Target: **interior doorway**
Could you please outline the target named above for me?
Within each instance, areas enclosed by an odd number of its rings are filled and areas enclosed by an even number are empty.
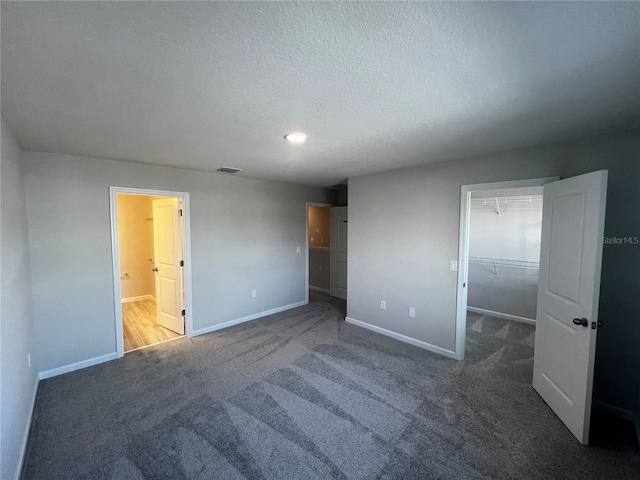
[[[461,361],[465,358],[467,327],[482,329],[482,322],[491,323],[506,335],[512,324],[526,336],[528,330],[517,323],[534,325],[537,294],[537,273],[539,266],[540,244],[540,230],[542,215],[542,185],[557,180],[557,177],[534,179],[461,186],[461,199],[459,258],[456,266],[458,270],[458,283],[455,357]]]
[[[488,369],[495,378],[509,378],[526,384],[532,381],[532,366],[535,352],[536,316],[541,245],[543,201],[543,186],[480,190],[471,191],[469,210],[469,253],[466,268],[468,273],[467,296],[467,319],[465,357],[470,365],[478,365]]]
[[[311,203],[307,203],[307,272],[308,290],[318,291],[327,294],[331,294],[331,257],[332,253],[331,234],[331,224],[332,204]]]
[[[167,341],[180,338],[191,330],[190,314],[190,260],[188,212],[188,194],[182,193],[111,187],[112,237],[114,281],[114,292],[117,352],[119,357],[129,352]]]
[[[456,358],[462,360],[465,356],[468,299],[470,211],[473,191],[480,190],[544,185],[539,265],[540,269],[536,308],[535,343],[529,347],[526,360],[531,366],[521,374],[532,379],[532,386],[581,444],[588,445],[590,428],[596,343],[597,333],[602,324],[598,314],[608,171],[601,170],[559,180],[551,178],[500,184],[466,185],[461,188],[460,240],[456,327]],[[482,359],[482,367],[495,372],[508,349],[500,347],[492,353],[488,348],[479,349],[491,355]],[[523,360],[512,357],[512,365],[524,364]],[[470,349],[469,358],[476,352]]]
[[[534,186],[504,189],[476,190],[471,192],[469,216],[468,295],[467,302],[468,317],[476,318],[476,330],[481,331],[483,317],[500,319],[535,325],[542,219],[543,186]],[[502,334],[508,334],[510,323],[503,323]],[[533,336],[529,339],[533,345]]]

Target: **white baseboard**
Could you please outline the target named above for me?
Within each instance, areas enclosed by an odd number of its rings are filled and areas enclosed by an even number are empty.
[[[84,368],[92,366],[109,361],[117,359],[117,352],[111,353],[74,363],[48,370],[38,373],[38,379],[42,380],[67,373]]]
[[[636,423],[637,419],[636,415],[633,411],[622,408],[597,399],[592,399],[592,407],[595,409],[623,419],[631,421]]]
[[[154,298],[153,295],[144,295],[140,296],[123,298],[122,298],[121,302],[124,303],[128,303],[146,300],[155,300],[155,296]]]
[[[474,307],[467,306],[467,310],[473,312],[488,315],[499,318],[516,321],[529,324],[535,325],[536,322],[535,319],[508,314],[493,311]]]
[[[296,303],[272,309],[229,321],[207,327],[192,331],[189,336],[197,336],[209,333],[232,326],[281,312],[305,305],[309,303],[308,301],[302,301]]]
[[[316,291],[322,292],[328,294],[330,294],[330,290],[310,285],[309,284],[309,289]]]
[[[634,424],[639,447],[640,445],[640,413],[636,413],[631,411],[593,398],[592,405],[593,408],[620,418],[631,421]]]
[[[630,421],[634,424],[638,441],[638,445],[640,445],[640,415],[632,411],[595,399],[593,399],[592,404],[593,408],[617,417]]]
[[[345,321],[352,324],[398,340],[450,358],[455,359],[457,358],[455,352],[407,336],[373,325],[354,319],[346,316]]]
[[[33,416],[39,381],[38,378],[36,378],[30,404],[30,413],[27,420],[23,437],[21,448],[19,454],[15,472],[14,476],[14,480],[19,480],[21,476],[23,466],[25,458]]]

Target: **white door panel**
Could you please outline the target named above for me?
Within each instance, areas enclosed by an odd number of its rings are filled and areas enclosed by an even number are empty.
[[[178,198],[173,198],[153,200],[154,240],[154,249],[156,276],[156,288],[157,322],[162,326],[180,334],[184,334],[184,318],[182,314],[183,305],[182,298],[182,278],[180,262],[182,248],[179,224],[178,208]]]
[[[600,171],[551,183],[544,185],[543,216],[535,346],[533,386],[581,443],[588,445],[598,316],[598,308],[606,194],[607,171]]]

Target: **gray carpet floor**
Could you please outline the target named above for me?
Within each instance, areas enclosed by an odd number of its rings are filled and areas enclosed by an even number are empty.
[[[581,446],[532,389],[533,327],[472,314],[468,323],[467,360],[456,362],[343,322],[345,304],[314,292],[310,305],[200,337],[180,339],[128,354],[124,358],[43,381],[39,388],[22,479],[432,479],[496,478],[501,479],[640,479],[640,459],[637,454]]]

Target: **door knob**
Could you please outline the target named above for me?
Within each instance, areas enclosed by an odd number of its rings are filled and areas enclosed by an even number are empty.
[[[575,325],[582,325],[583,327],[587,327],[588,325],[588,320],[585,318],[577,319],[579,318],[575,318],[574,317],[573,322]]]
[[[156,267],[155,267],[151,270],[154,272],[158,272],[158,268]]]

